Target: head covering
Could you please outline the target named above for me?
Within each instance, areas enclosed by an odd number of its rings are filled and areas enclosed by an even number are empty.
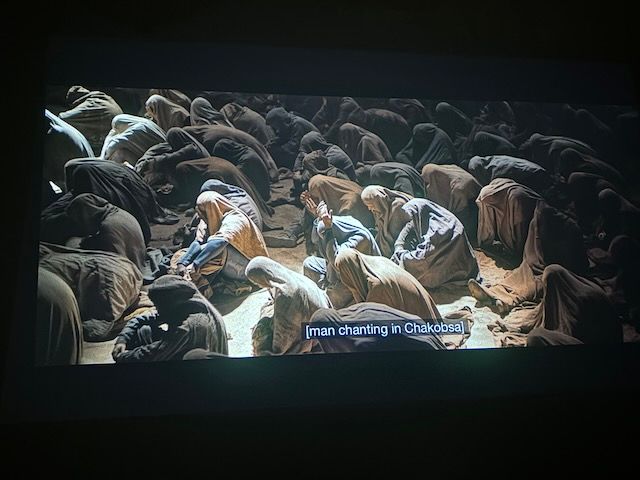
[[[311,242],[315,245],[320,256],[327,261],[327,271],[326,276],[329,283],[335,283],[338,277],[334,267],[335,255],[346,248],[354,248],[365,254],[377,256],[382,254],[375,239],[369,230],[359,221],[351,216],[332,216],[331,236],[326,234],[326,229],[322,221],[318,219],[315,219],[311,234]]]
[[[335,265],[343,283],[351,292],[356,303],[365,302],[378,302],[420,317],[425,320],[441,318],[435,303],[429,294],[412,275],[388,259],[380,256],[371,256],[363,254],[354,249],[345,249],[338,254],[335,261]]]
[[[166,136],[163,130],[153,122],[145,118],[135,116],[126,114],[121,114],[114,117],[112,121],[112,127],[111,131],[105,140],[101,153],[101,157],[106,160],[118,159],[118,151],[123,149],[130,153],[127,157],[132,157],[130,163],[135,164],[139,158],[143,156],[148,149],[153,146],[166,141]]]
[[[110,215],[120,210],[103,198],[91,193],[77,195],[66,207],[66,211],[70,218],[75,221],[85,235],[89,235],[97,232],[102,222]]]
[[[575,213],[579,224],[582,230],[586,233],[592,233],[594,229],[594,223],[599,214],[598,195],[601,191],[607,188],[615,190],[615,186],[599,175],[590,173],[578,172],[574,172],[568,178],[567,182],[569,194],[572,200]]]
[[[184,108],[185,110],[189,111],[191,103],[191,99],[187,95],[182,92],[178,90],[172,89],[149,89],[149,96],[157,94]]]
[[[426,197],[454,213],[462,211],[475,201],[482,187],[472,175],[457,165],[442,165],[428,164],[423,167],[421,175],[424,181],[426,190]]]
[[[361,194],[362,201],[373,214],[377,231],[376,240],[384,256],[389,257],[393,254],[394,244],[400,231],[410,219],[408,215],[401,208],[406,202],[410,201],[413,197],[402,192],[394,191],[378,185],[372,185],[365,188]]]
[[[392,259],[415,277],[425,288],[435,288],[449,282],[465,281],[478,275],[479,267],[463,226],[456,216],[444,208],[427,199],[415,198],[403,205],[402,209],[411,219],[402,231],[395,243],[395,251]]]
[[[173,127],[182,127],[188,124],[189,116],[189,112],[184,108],[179,105],[174,103],[160,95],[154,94],[149,97],[145,103],[145,106],[149,111],[152,117],[153,121],[157,124],[166,132]]]
[[[190,316],[196,314],[204,314],[213,325],[213,329],[205,333],[204,343],[210,350],[224,355],[228,355],[228,342],[225,324],[222,316],[214,306],[201,294],[193,283],[181,277],[174,275],[165,275],[155,280],[149,287],[148,294],[159,314],[159,323],[165,322],[172,328],[178,327]]]
[[[64,166],[70,159],[93,157],[94,153],[90,144],[86,138],[79,130],[45,109],[45,136],[43,142],[44,157],[43,166],[43,179],[47,181],[52,181],[61,187],[64,187]]]
[[[71,87],[67,97],[71,107],[69,110],[60,112],[58,116],[69,124],[76,128],[83,134],[90,144],[94,153],[100,152],[109,131],[113,117],[124,112],[113,98],[103,92],[97,91],[89,91],[82,87]]]
[[[235,166],[228,161],[221,158],[213,157],[199,159],[181,162],[176,166],[175,174],[184,197],[189,199],[193,202],[200,192],[203,182],[210,179],[216,179],[221,181],[226,184],[237,186],[246,192],[257,206],[264,221],[273,214],[273,208],[268,205],[258,191],[251,180]]]
[[[602,217],[602,229],[609,241],[618,235],[628,235],[636,239],[640,238],[640,209],[635,206],[625,198],[611,188],[605,188],[599,192],[598,197],[599,204]]]
[[[497,154],[512,155],[516,153],[516,147],[508,140],[502,136],[497,134],[485,131],[479,131],[475,133],[473,140],[473,154],[482,156],[485,155],[493,155]]]
[[[396,156],[397,161],[413,166],[420,171],[424,165],[431,164],[453,164],[457,163],[457,154],[450,138],[445,132],[431,123],[423,123],[414,126],[412,137],[406,145]]]
[[[346,123],[339,127],[338,138],[338,144],[352,160],[355,165],[361,164],[370,165],[385,162],[392,162],[393,158],[388,148],[382,139],[373,133],[361,127],[351,123]]]
[[[281,107],[277,107],[270,110],[267,114],[265,119],[267,124],[271,127],[278,136],[286,136],[286,132],[291,128],[292,119],[292,115],[283,108]]]
[[[521,256],[528,236],[529,226],[538,203],[542,201],[542,197],[533,190],[510,179],[504,178],[496,178],[481,190],[476,201],[478,208],[478,226],[477,235],[478,245],[482,247],[491,246],[495,240],[499,240],[506,251],[516,256]]]
[[[386,162],[371,166],[370,173],[370,183],[384,186],[390,189],[406,193],[411,196],[424,197],[425,193],[425,188],[424,181],[417,170],[412,166],[396,162]]]
[[[253,150],[258,156],[269,173],[269,179],[265,179],[265,182],[272,181],[277,181],[279,177],[278,169],[273,158],[263,144],[258,141],[255,137],[241,130],[221,125],[203,125],[195,126],[185,127],[185,131],[192,136],[205,147],[208,152],[212,153],[218,142],[222,140],[227,139],[246,146]]]
[[[349,177],[343,172],[329,163],[329,161],[325,155],[320,149],[306,154],[303,158],[303,170],[307,177],[307,180],[315,175],[324,175],[349,180]]]
[[[209,101],[201,97],[197,97],[192,101],[190,108],[190,117],[191,125],[210,125],[219,124],[233,127],[226,118],[224,114],[214,108]]]
[[[211,179],[204,182],[200,190],[200,193],[207,191],[214,191],[224,196],[231,203],[242,211],[262,230],[263,222],[262,216],[258,207],[249,194],[244,190],[237,186],[228,184],[216,179]]]
[[[334,211],[334,215],[350,215],[361,221],[365,226],[369,227],[374,225],[373,217],[361,198],[362,187],[353,181],[340,179],[322,175],[315,175],[309,181],[308,186],[308,190],[313,199],[317,202],[324,200],[328,208]]]
[[[103,198],[112,204],[129,212],[137,219],[141,226],[147,242],[150,238],[150,232],[149,221],[159,222],[168,215],[158,203],[155,193],[134,170],[126,166],[98,159],[78,159],[68,162],[65,168],[66,184],[74,196],[83,193],[93,193]]]
[[[264,117],[248,107],[240,105],[236,103],[227,103],[220,110],[234,127],[251,135],[265,146],[274,136],[274,132],[267,124]]]
[[[213,191],[205,191],[199,195],[196,201],[196,210],[202,219],[206,222],[209,234],[214,237],[222,238],[232,245],[243,255],[249,259],[259,255],[268,256],[266,245],[259,229],[251,219],[222,195]]]
[[[107,340],[113,332],[113,328],[127,310],[138,301],[142,282],[142,275],[138,267],[124,256],[110,252],[78,249],[40,242],[39,247],[39,266],[59,276],[71,289],[76,297],[83,325],[84,340],[92,342]]]
[[[532,162],[523,159],[502,155],[494,155],[485,157],[475,156],[470,159],[468,167],[469,172],[476,178],[481,185],[486,185],[496,178],[508,178],[531,188],[537,192],[542,194],[551,185],[552,181],[549,172],[542,167]]]
[[[269,289],[274,301],[274,309],[271,329],[271,341],[266,345],[261,345],[256,348],[256,332],[258,328],[254,332],[254,349],[256,354],[288,354],[309,352],[315,341],[302,341],[301,322],[308,322],[312,314],[319,308],[330,308],[331,304],[326,294],[310,279],[283,266],[275,261],[265,257],[260,256],[251,260],[247,266],[245,272],[248,279],[258,286]]]
[[[593,173],[599,175],[619,188],[623,188],[626,184],[625,180],[622,175],[617,169],[605,162],[586,154],[582,153],[576,149],[572,148],[566,148],[560,153],[557,165],[557,173],[567,179],[571,173],[578,172]]]
[[[327,142],[322,135],[318,132],[314,131],[310,131],[304,135],[301,139],[300,144],[300,151],[307,154],[317,150],[320,150],[324,152],[334,145]]]
[[[597,153],[590,146],[583,142],[569,137],[544,135],[538,133],[534,133],[521,145],[519,149],[522,155],[529,160],[551,171],[557,171],[560,154],[567,148],[571,148],[583,154],[596,157]]]
[[[212,156],[226,159],[236,166],[243,173],[249,178],[262,197],[266,200],[270,199],[271,191],[268,171],[265,164],[253,148],[230,139],[221,139],[215,145],[212,151]]]

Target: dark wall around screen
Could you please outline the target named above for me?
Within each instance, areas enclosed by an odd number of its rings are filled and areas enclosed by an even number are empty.
[[[35,461],[15,463],[26,470],[51,471],[61,469],[119,475],[148,468],[153,471],[175,471],[186,462],[191,472],[214,474],[216,458],[228,458],[248,469],[297,475],[306,470],[334,476],[339,456],[358,451],[359,465],[375,469],[376,463],[397,464],[419,463],[424,472],[436,467],[443,474],[500,471],[502,467],[528,470],[562,464],[567,470],[602,463],[622,464],[638,433],[637,383],[630,389],[620,389],[619,378],[607,377],[608,369],[626,362],[625,378],[631,378],[638,366],[637,350],[611,360],[595,351],[584,355],[590,363],[602,355],[602,368],[596,372],[582,370],[576,358],[564,367],[577,388],[589,384],[588,395],[580,388],[548,392],[536,390],[536,378],[521,379],[519,394],[487,399],[479,398],[472,379],[462,381],[459,399],[416,401],[426,390],[439,390],[439,385],[424,385],[389,397],[387,403],[350,405],[341,395],[340,386],[325,395],[336,399],[333,406],[320,409],[304,406],[210,415],[203,411],[183,416],[166,416],[160,408],[164,399],[149,403],[151,417],[100,418],[99,406],[84,420],[40,422],[8,426],[5,435],[11,442],[8,458],[29,452]],[[275,10],[263,2],[230,2],[208,7],[206,12],[181,5],[154,9],[150,5],[128,6],[125,11],[100,5],[53,5],[34,18],[27,15],[4,35],[10,62],[5,119],[12,137],[5,163],[5,205],[9,205],[4,231],[6,276],[17,279],[6,298],[13,297],[28,259],[16,254],[34,222],[30,208],[38,203],[33,176],[39,165],[28,165],[36,153],[37,113],[43,103],[44,46],[57,35],[67,35],[67,41],[81,50],[92,44],[82,44],[83,36],[108,47],[110,41],[146,45],[155,41],[205,42],[222,41],[289,47],[347,48],[493,57],[532,57],[557,61],[621,62],[630,68],[631,87],[639,91],[633,16],[611,4],[594,6],[576,2],[556,4],[552,10],[538,5],[512,5],[506,2],[484,2],[473,5],[405,5],[320,3]],[[568,78],[580,79],[580,73],[566,71],[553,83],[548,72],[532,79],[520,73],[521,84],[496,85],[480,79],[465,93],[477,97],[494,88],[528,91],[541,102],[561,93],[597,102],[628,95],[625,91],[598,89],[599,82],[612,82],[610,77],[595,78],[588,69],[583,82],[561,83]],[[114,80],[191,77],[159,64],[157,74],[134,68],[124,71],[104,70],[104,84],[123,84]],[[191,54],[189,68],[196,78],[204,72],[215,72],[216,64]],[[6,350],[10,317],[20,318],[24,310],[7,302],[2,341]],[[123,385],[123,392],[110,392],[109,401],[124,401],[118,410],[126,416],[128,396]],[[331,77],[332,73],[321,68],[308,79],[309,87]],[[509,367],[501,365],[492,381],[497,385],[509,378]],[[88,65],[107,65],[107,58],[92,57]],[[374,376],[363,364],[357,374]],[[196,392],[184,391],[184,397],[193,402]],[[135,61],[136,54],[124,52],[124,59]],[[180,394],[167,395],[179,403]],[[288,462],[275,454],[291,456]],[[65,59],[72,66],[77,59]],[[502,91],[495,96],[508,98]],[[163,374],[155,372],[160,383]]]

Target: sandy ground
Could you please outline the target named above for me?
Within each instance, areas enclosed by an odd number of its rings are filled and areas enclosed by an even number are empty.
[[[267,290],[260,290],[238,297],[226,295],[213,298],[212,302],[223,316],[229,336],[229,355],[235,357],[252,356],[251,331],[258,320],[261,307],[270,299]],[[466,306],[471,307],[473,314],[473,321],[470,335],[463,348],[489,348],[497,346],[496,339],[486,325],[500,317],[487,306],[476,306],[476,302],[466,286],[451,286],[430,292],[443,315]],[[492,258],[480,251],[476,251],[481,274],[488,283],[492,284],[504,277],[513,266],[502,260]],[[292,248],[269,248],[270,257],[297,272],[302,273],[302,263],[306,255],[304,243]],[[112,363],[111,352],[114,340],[97,343],[85,343],[81,364]],[[182,212],[180,223],[170,226],[152,225],[152,240],[150,244],[155,247],[171,245],[173,234],[177,228],[187,223],[190,218]],[[295,207],[288,205],[276,206],[276,218],[291,218],[300,212]]]

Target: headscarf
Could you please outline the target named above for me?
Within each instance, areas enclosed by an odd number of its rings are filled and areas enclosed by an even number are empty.
[[[580,152],[573,148],[566,148],[560,153],[557,165],[557,173],[566,179],[574,172],[580,172],[591,173],[599,175],[619,188],[623,188],[626,184],[624,177],[618,170],[607,163],[591,156]]]
[[[319,132],[312,131],[305,134],[300,141],[299,155],[303,160],[305,155],[315,151],[321,151],[327,159],[329,163],[346,174],[350,180],[355,180],[355,171],[353,163],[343,150],[336,145],[327,142]]]
[[[351,292],[356,303],[365,302],[378,302],[420,317],[426,320],[442,318],[435,303],[429,294],[411,274],[407,272],[387,258],[380,256],[371,256],[363,254],[354,249],[345,249],[337,255],[335,265],[343,283]]]
[[[416,170],[420,171],[424,165],[431,164],[457,164],[457,154],[450,138],[443,130],[430,123],[423,123],[414,126],[412,137],[406,145],[396,156],[396,160],[409,165],[414,166]]]
[[[236,103],[227,103],[220,110],[234,127],[243,131],[253,136],[265,146],[274,136],[274,132],[267,124],[264,117],[248,107],[240,105]]]
[[[558,163],[561,153],[568,148],[574,149],[582,154],[597,157],[597,153],[590,146],[583,142],[572,138],[560,136],[541,135],[540,133],[534,133],[521,145],[519,149],[522,155],[529,160],[551,171],[556,171],[558,167]]]
[[[404,118],[398,114],[389,110],[378,108],[370,108],[365,111],[365,122],[363,126],[368,130],[376,134],[384,141],[392,155],[396,155],[411,139],[411,130],[408,124]]]
[[[334,211],[334,215],[350,215],[361,221],[365,226],[370,227],[374,225],[373,216],[361,199],[362,188],[357,183],[347,180],[320,175],[315,175],[309,181],[308,186],[308,190],[313,199],[317,202],[324,200],[328,208]]]
[[[481,185],[486,185],[496,178],[508,178],[531,188],[542,195],[552,182],[549,172],[542,167],[532,162],[523,159],[502,155],[494,155],[485,157],[475,156],[470,159],[468,167],[469,172],[476,178]]]
[[[414,197],[424,197],[425,193],[425,188],[424,181],[417,170],[412,166],[396,162],[386,162],[371,166],[370,173],[370,184],[380,185],[390,189],[402,192]]]
[[[414,126],[421,123],[426,123],[431,121],[427,110],[423,103],[416,99],[404,98],[390,98],[388,101],[389,108],[393,111],[401,115],[406,120],[410,127]]]
[[[145,264],[146,248],[143,234],[139,224],[133,215],[112,205],[106,200],[94,194],[82,194],[75,197],[67,206],[66,213],[78,227],[82,235],[91,236],[82,242],[88,242],[87,246],[83,243],[81,248],[86,248],[113,252],[126,257],[134,263],[142,272],[146,273]]]
[[[249,194],[244,190],[238,186],[228,184],[216,179],[211,179],[204,182],[199,192],[211,191],[216,192],[224,196],[231,203],[245,213],[256,225],[261,231],[263,226],[263,219],[260,210]]]
[[[229,139],[221,139],[215,145],[212,151],[212,156],[222,158],[232,163],[249,178],[265,200],[269,199],[271,193],[267,168],[258,155],[251,147]]]
[[[363,253],[369,255],[378,256],[382,254],[374,237],[369,230],[359,221],[351,216],[332,216],[331,236],[326,235],[326,229],[322,221],[315,219],[310,241],[315,244],[319,253],[327,262],[327,278],[330,283],[335,282],[337,276],[334,267],[335,256],[341,251],[347,248],[354,248]],[[355,239],[358,239],[357,244]]]
[[[168,214],[158,203],[155,193],[134,170],[126,166],[98,159],[78,159],[68,162],[65,168],[66,184],[74,196],[83,193],[93,193],[107,200],[112,204],[129,212],[137,219],[141,226],[147,243],[151,237],[149,222],[168,223],[163,220],[168,218]]]
[[[349,180],[349,177],[342,171],[329,163],[329,161],[325,155],[320,149],[316,151],[313,151],[307,154],[303,158],[303,176],[307,176],[307,180],[316,175],[324,175]]]
[[[110,215],[118,211],[119,209],[104,199],[94,194],[88,193],[77,195],[66,208],[67,213],[80,227],[84,235],[89,235],[97,232],[102,222]]]
[[[101,154],[101,159],[118,161],[117,150],[124,149],[131,153],[135,159],[134,164],[150,147],[166,141],[166,133],[157,125],[148,119],[126,114],[122,114],[114,117],[112,121],[112,128],[104,143]]]
[[[494,155],[498,154],[509,155],[514,155],[517,149],[511,142],[502,136],[497,134],[485,131],[477,131],[473,138],[473,154],[482,156],[487,155]]]
[[[174,103],[160,95],[154,94],[149,97],[145,103],[145,107],[148,109],[153,120],[158,125],[166,132],[173,127],[183,127],[189,123],[189,112],[184,108],[179,105]]]
[[[339,127],[338,138],[338,144],[347,154],[355,165],[361,164],[370,165],[385,162],[392,162],[393,158],[388,148],[382,139],[373,133],[361,127],[351,123],[346,123]]]
[[[273,315],[271,331],[272,340],[269,344],[258,348],[257,354],[282,354],[305,353],[311,350],[315,342],[311,340],[302,341],[301,323],[308,322],[313,313],[320,308],[330,308],[331,304],[325,292],[320,289],[312,280],[283,266],[275,261],[265,257],[260,256],[251,260],[247,266],[245,272],[248,279],[256,285],[268,289],[273,299]],[[256,341],[256,336],[259,330],[258,326],[254,332],[254,350]]]
[[[482,187],[472,175],[457,165],[440,165],[428,164],[423,167],[421,175],[425,183],[426,191],[426,197],[454,213],[462,211],[475,201]]]
[[[177,327],[191,315],[200,313],[206,315],[210,321],[212,329],[205,332],[205,343],[209,351],[217,352],[228,356],[228,342],[225,324],[222,316],[214,306],[201,294],[193,283],[175,275],[164,275],[156,280],[149,288],[148,295],[159,313],[159,322],[165,322],[172,328]],[[189,349],[196,348],[190,345]]]
[[[640,238],[640,209],[635,206],[620,194],[609,188],[605,188],[599,192],[598,197],[602,219],[602,233],[606,235],[608,240],[610,240],[619,235],[628,235],[636,240]]]
[[[44,180],[51,181],[64,188],[64,166],[68,160],[79,158],[93,157],[94,153],[90,144],[83,134],[77,129],[50,112],[49,110],[45,110],[45,116],[46,120],[45,127],[45,135],[43,147],[44,152],[43,173]]]
[[[159,95],[182,107],[186,110],[189,111],[191,103],[191,99],[185,94],[178,90],[172,89],[149,89],[149,96],[154,95]]]
[[[275,132],[276,136],[281,137],[286,136],[291,127],[293,119],[291,114],[281,107],[277,107],[270,110],[267,114],[265,118],[266,122]]]
[[[384,256],[389,257],[393,254],[393,247],[398,235],[403,227],[411,218],[402,210],[402,206],[414,197],[407,194],[376,185],[372,185],[365,188],[361,194],[362,201],[373,214],[377,231],[376,240]]]
[[[218,124],[233,127],[226,118],[224,114],[214,108],[209,101],[201,97],[197,97],[192,101],[190,108],[190,120],[192,126],[199,125],[211,125]]]
[[[570,175],[567,181],[568,191],[573,203],[574,211],[576,215],[578,223],[583,231],[588,234],[593,233],[594,227],[594,223],[599,213],[598,193],[607,188],[614,190],[617,188],[614,185],[599,175],[590,173],[576,172]]]
[[[210,236],[224,239],[244,256],[249,259],[259,256],[268,256],[267,248],[260,230],[250,218],[222,195],[213,191],[205,191],[199,195],[196,201],[196,210],[201,218],[205,221]]]
[[[279,177],[278,169],[268,150],[254,137],[244,131],[222,125],[202,125],[198,126],[185,127],[184,130],[192,136],[205,147],[208,152],[212,154],[217,143],[223,140],[231,140],[251,148],[258,155],[268,172],[270,180],[276,182]]]
[[[59,113],[59,118],[76,128],[84,135],[92,147],[94,154],[100,150],[109,131],[113,117],[124,112],[113,98],[103,92],[97,91],[90,91],[83,87],[78,86],[74,86],[69,89],[67,96],[67,102],[71,107],[71,109]]]
[[[476,202],[478,209],[478,222],[477,237],[478,245],[482,247],[491,246],[495,240],[499,240],[506,251],[516,256],[521,256],[528,236],[529,226],[538,203],[542,202],[542,197],[533,190],[510,179],[504,178],[497,178],[492,181],[479,192]]]
[[[188,198],[190,202],[194,202],[197,197],[204,182],[211,179],[215,179],[227,184],[239,187],[249,195],[259,210],[264,223],[274,212],[273,208],[268,205],[258,191],[251,180],[230,162],[221,158],[213,157],[181,162],[176,168],[175,173],[177,181],[184,198]]]
[[[415,198],[403,205],[402,209],[411,219],[403,229],[395,243],[394,253],[392,260],[414,276],[425,288],[435,288],[449,282],[468,280],[478,275],[479,267],[463,226],[456,216],[444,208],[427,199]]]
[[[39,247],[39,266],[59,276],[72,290],[77,300],[83,325],[83,333],[85,341],[105,341],[116,324],[127,310],[138,301],[142,282],[142,275],[138,267],[125,257],[114,253],[102,251],[78,249],[40,242]]]

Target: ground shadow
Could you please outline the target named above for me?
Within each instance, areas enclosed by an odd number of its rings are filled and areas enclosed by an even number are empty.
[[[254,291],[245,293],[241,295],[237,296],[230,295],[226,294],[214,294],[210,299],[211,303],[214,305],[221,315],[225,316],[232,312],[242,304],[250,295],[261,290],[254,290]]]

